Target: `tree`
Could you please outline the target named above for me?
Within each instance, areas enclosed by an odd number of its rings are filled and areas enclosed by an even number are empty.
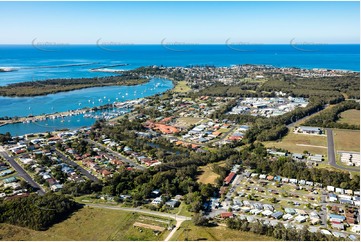
[[[108,195],[112,195],[114,194],[114,190],[113,186],[104,186],[102,189],[102,193]]]
[[[192,218],[192,222],[193,220],[194,225],[199,226],[208,226],[209,224],[209,219],[205,217],[200,213],[195,213]]]
[[[53,193],[48,193],[43,196],[39,196],[34,194],[23,198],[17,198],[10,200],[0,202],[0,222],[3,222],[36,230],[44,230],[56,223],[66,219],[69,215],[80,207],[77,203],[69,199],[62,195],[58,195]]]
[[[200,193],[202,196],[207,198],[212,197],[215,191],[215,188],[210,184],[201,184],[200,188],[201,192]]]
[[[8,132],[4,133],[6,134],[0,134],[0,144],[4,144],[9,141],[11,140],[11,134]]]

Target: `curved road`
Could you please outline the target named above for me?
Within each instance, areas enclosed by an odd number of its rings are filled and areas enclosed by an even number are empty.
[[[360,169],[359,168],[347,167],[341,166],[337,164],[336,163],[335,150],[334,145],[333,132],[331,128],[326,128],[327,133],[327,137],[328,155],[329,165],[330,165],[336,168],[348,171],[360,171]]]

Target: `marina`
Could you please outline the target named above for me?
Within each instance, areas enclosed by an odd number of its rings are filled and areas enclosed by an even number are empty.
[[[114,119],[131,111],[134,106],[130,103],[121,107],[114,106],[109,108],[105,108],[101,110],[88,109],[84,109],[71,111],[48,115],[43,115],[32,117],[23,118],[16,120],[4,121],[5,123],[0,128],[0,133],[10,132],[13,135],[23,135],[28,133],[32,133],[52,131],[70,129],[70,130],[85,127],[91,126],[97,120],[103,119],[106,120]]]
[[[0,97],[0,117],[23,117],[50,114],[64,112],[86,108],[91,108],[111,104],[133,100],[165,92],[173,87],[173,84],[170,80],[157,78],[153,78],[148,82],[140,85],[132,86],[113,86],[101,87],[87,88],[73,91],[57,93],[44,96],[28,97]]]
[[[118,86],[91,88],[36,97],[26,98],[16,98],[0,97],[0,114],[3,119],[0,128],[0,133],[4,133],[9,132],[13,135],[22,135],[27,133],[44,132],[65,129],[74,129],[93,125],[96,120],[101,119],[109,120],[123,115],[131,110],[133,106],[142,102],[142,98],[165,92],[173,87],[172,81],[165,79],[153,78],[147,83],[135,86]],[[107,107],[105,110],[98,107]]]

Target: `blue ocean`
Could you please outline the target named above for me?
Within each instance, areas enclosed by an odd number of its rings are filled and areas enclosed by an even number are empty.
[[[205,65],[226,66],[241,64],[263,64],[278,67],[321,68],[360,71],[360,45],[299,45],[295,44],[281,45],[245,45],[231,43],[226,45],[125,45],[121,46],[81,45],[48,46],[16,45],[0,45],[0,67],[14,68],[18,71],[0,73],[0,85],[25,81],[40,80],[55,78],[87,77],[111,75],[108,73],[91,72],[92,69],[114,66],[107,69],[132,69],[142,66],[156,65],[173,66]]]
[[[203,65],[228,66],[242,64],[256,64],[271,65],[277,67],[294,67],[310,69],[315,68],[336,69],[341,70],[360,71],[360,45],[331,45],[325,44],[319,45],[305,44],[271,45],[253,45],[231,43],[220,45],[172,45],[168,44],[158,45],[48,45],[41,46],[31,45],[0,45],[0,86],[21,82],[60,78],[96,77],[114,75],[104,70],[128,70],[143,66],[157,65],[161,66],[182,66]],[[9,116],[23,116],[72,110],[84,107],[97,106],[112,102],[139,98],[163,92],[172,88],[172,83],[168,80],[160,80],[154,79],[150,83],[131,87],[112,87],[90,88],[38,97],[18,98],[0,97],[0,117]],[[0,134],[9,131],[15,135],[19,135],[30,132],[35,129],[29,124],[0,126]],[[78,123],[69,123],[70,128],[89,126],[89,122],[80,122],[76,119]],[[37,132],[49,130],[45,124],[43,129],[36,128]],[[1,69],[6,71],[1,73]],[[98,103],[100,99],[103,103]]]

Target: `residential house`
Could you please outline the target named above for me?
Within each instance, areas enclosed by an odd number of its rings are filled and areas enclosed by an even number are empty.
[[[262,174],[258,176],[260,177],[258,178],[262,179],[266,179],[267,175],[263,174]]]
[[[62,189],[63,187],[63,185],[61,184],[54,184],[52,185],[51,186],[51,190],[55,192],[56,192]]]
[[[299,223],[301,223],[306,222],[307,218],[307,217],[302,215],[298,215],[297,218],[296,216],[294,220]]]
[[[225,219],[226,218],[232,218],[233,217],[233,213],[231,212],[223,212],[225,213],[221,213],[220,217],[221,215],[221,218]]]
[[[161,196],[156,198],[150,203],[157,206],[161,203],[162,203],[162,197]]]
[[[283,214],[283,212],[277,211],[279,212],[275,212],[271,214],[271,217],[275,218],[273,219],[278,219],[282,218]]]
[[[174,199],[171,199],[165,203],[168,207],[173,208],[178,207],[180,203],[178,200]]]
[[[285,212],[288,214],[289,214],[293,215],[297,213],[296,212],[293,208],[285,208]]]
[[[328,186],[326,187],[327,191],[332,192],[336,191],[335,190],[334,186]]]
[[[342,222],[346,219],[345,216],[341,215],[333,214],[329,214],[329,219],[332,223],[332,221]]]
[[[344,194],[344,189],[340,188],[336,188],[336,191],[335,192],[340,194]]]

